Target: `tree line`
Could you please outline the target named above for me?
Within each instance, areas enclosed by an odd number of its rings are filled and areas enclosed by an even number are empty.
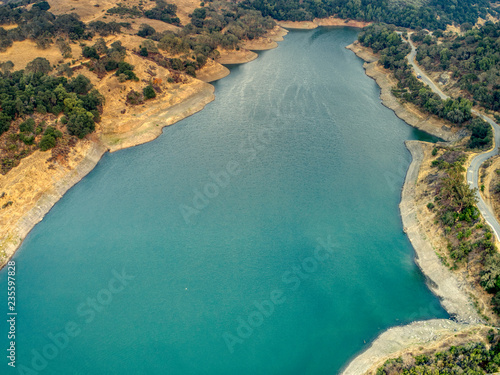
[[[422,5],[418,5],[418,2],[408,1],[395,2],[386,0],[244,0],[240,5],[261,11],[264,16],[270,16],[276,20],[309,21],[315,18],[322,18],[330,16],[334,16],[364,21],[388,23],[407,28],[425,28],[433,30],[440,29],[444,30],[446,26],[455,22],[459,24],[466,23],[475,24],[479,16],[485,18],[488,12],[496,15],[497,11],[491,7],[488,0],[464,0],[451,2],[439,0],[431,0]]]

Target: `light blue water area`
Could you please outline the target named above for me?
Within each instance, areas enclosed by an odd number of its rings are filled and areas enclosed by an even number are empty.
[[[14,258],[17,265],[17,365],[41,369],[40,374],[334,374],[384,329],[414,320],[448,316],[425,285],[424,279],[413,261],[414,253],[402,229],[398,206],[405,172],[411,159],[403,140],[423,137],[380,103],[378,86],[363,72],[362,61],[344,47],[356,39],[357,30],[325,29],[290,33],[277,49],[261,53],[258,60],[233,68],[230,76],[216,83],[216,100],[199,113],[164,130],[164,134],[153,142],[104,156],[96,168],[60,200],[42,222],[34,228]],[[6,311],[6,268],[0,273],[1,311]],[[0,327],[2,348],[7,346],[7,323],[3,317]],[[2,355],[1,373],[12,373]]]

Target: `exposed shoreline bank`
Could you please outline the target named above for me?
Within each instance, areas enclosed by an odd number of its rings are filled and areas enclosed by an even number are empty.
[[[363,66],[365,70],[366,75],[375,80],[381,90],[380,97],[382,104],[393,111],[401,119],[411,126],[449,142],[457,141],[461,138],[456,128],[452,128],[451,123],[449,126],[444,124],[444,121],[435,117],[421,112],[414,106],[410,104],[401,104],[392,94],[391,90],[394,85],[387,73],[377,66],[378,57],[356,42],[346,47],[353,52],[365,62]]]
[[[328,27],[338,26],[343,27],[363,28],[371,24],[371,22],[358,21],[354,20],[337,18],[332,16],[327,18],[316,18],[311,21],[277,21],[278,25],[286,29],[293,30],[309,30],[314,29],[321,26]]]
[[[7,240],[2,243],[2,254],[8,258],[0,266],[1,269],[18,249],[27,235],[44,217],[69,189],[77,183],[91,171],[97,164],[108,149],[103,143],[97,140],[88,140],[78,155],[79,161],[70,169],[63,167],[59,168],[60,172],[57,179],[53,179],[46,190],[41,194],[36,202],[17,222],[14,229],[10,232]],[[46,158],[37,158],[36,155],[32,155],[21,162],[30,164],[30,172],[38,166],[44,163]]]
[[[424,155],[421,141],[406,141],[405,145],[412,155],[412,161],[408,169],[402,191],[401,202],[399,206],[404,229],[415,251],[415,261],[426,278],[428,287],[440,300],[441,304],[454,320],[448,319],[435,319],[427,321],[416,321],[404,326],[393,327],[381,333],[371,344],[367,349],[351,360],[342,372],[342,375],[374,374],[378,368],[388,359],[400,356],[404,353],[409,353],[422,347],[436,347],[444,341],[454,342],[456,333],[486,328],[468,296],[468,292],[454,274],[441,263],[432,246],[426,239],[417,216],[415,189]]]
[[[441,304],[454,320],[446,319],[413,322],[404,326],[390,328],[379,335],[366,350],[354,357],[342,371],[343,375],[375,374],[377,369],[387,360],[418,349],[423,346],[434,347],[445,341],[453,342],[456,333],[485,328],[483,322],[469,297],[469,292],[456,275],[443,265],[426,236],[417,216],[415,188],[424,157],[422,143],[418,141],[406,141],[405,144],[412,157],[412,161],[408,169],[401,195],[400,212],[404,229],[415,251],[415,261],[425,277],[429,288],[439,299]],[[376,67],[378,58],[372,53],[355,42],[347,47],[363,60],[366,74],[377,82],[381,90],[380,96],[383,104],[392,110],[400,118],[410,125],[450,142],[457,141],[461,137],[449,127],[439,126],[439,120],[426,118],[398,102],[391,92],[392,84],[388,75]]]
[[[404,229],[415,251],[415,262],[422,271],[426,278],[430,290],[439,298],[442,305],[445,309],[456,321],[470,324],[475,323],[481,323],[482,321],[468,296],[468,292],[463,288],[459,279],[446,267],[442,263],[436,254],[435,250],[426,238],[424,234],[417,216],[416,199],[415,187],[419,178],[419,173],[424,157],[422,146],[420,141],[406,141],[405,144],[412,156],[412,161],[407,172],[401,196],[401,201],[399,206]]]
[[[489,328],[482,325],[471,325],[463,323],[458,323],[448,319],[433,319],[426,321],[416,321],[404,326],[398,326],[390,328],[383,332],[371,343],[370,347],[360,354],[357,355],[341,372],[342,375],[375,375],[378,368],[384,364],[386,360],[417,351],[421,351],[423,347],[428,349],[451,345],[457,342],[463,341],[463,335],[469,336],[472,332],[488,330]]]

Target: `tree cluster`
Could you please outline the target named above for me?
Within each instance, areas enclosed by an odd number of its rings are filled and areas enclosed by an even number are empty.
[[[488,346],[481,342],[477,342],[456,346],[430,354],[409,355],[386,361],[383,366],[377,370],[377,375],[395,375],[458,374],[483,374],[496,373],[500,368],[500,348],[498,332],[491,330],[487,336]]]
[[[217,48],[232,49],[238,49],[240,41],[260,37],[275,26],[275,22],[268,17],[262,17],[260,12],[243,7],[238,4],[226,3],[211,3],[206,7],[195,9],[191,15],[191,23],[187,25],[178,33],[167,31],[158,34],[155,29],[149,25],[141,25],[138,35],[148,39],[141,46],[140,55],[151,59],[163,67],[172,70],[187,73],[195,78],[197,70],[204,66],[208,58],[214,58],[218,56]],[[178,57],[166,58],[158,52],[158,48]],[[151,42],[157,42],[157,45]]]
[[[124,61],[126,54],[126,48],[122,45],[120,41],[114,41],[109,48],[103,38],[99,38],[92,46],[84,45],[82,49],[82,55],[91,61],[87,64],[90,71],[92,71],[102,78],[109,72],[113,72],[114,71],[120,82],[131,80],[138,81],[138,78],[134,72],[134,66]]]
[[[429,35],[424,33],[414,34],[414,40],[421,42],[416,59],[426,70],[449,70],[457,81],[460,88],[470,94],[471,99],[475,100],[485,107],[491,110],[500,111],[500,25],[488,22],[480,28],[467,31],[464,35],[445,34]]]
[[[63,111],[68,119],[68,130],[70,134],[76,135],[81,138],[94,129],[94,119],[98,119],[103,101],[103,97],[94,89],[88,78],[81,75],[69,80],[64,77],[55,77],[47,74],[51,69],[49,62],[43,58],[37,58],[27,65],[27,69],[13,72],[0,73],[0,134],[8,130],[12,121],[17,118],[37,113],[43,114],[50,113],[57,116]],[[85,119],[84,123],[80,123],[81,113],[91,120]]]
[[[78,15],[74,13],[67,14],[55,15],[49,11],[50,6],[46,1],[36,2],[29,10],[19,5],[35,2],[27,0],[19,3],[9,3],[4,5],[0,5],[0,24],[17,24],[16,28],[6,30],[0,26],[0,52],[11,46],[14,41],[22,41],[28,39],[34,40],[39,48],[46,48],[57,39],[62,37],[74,40],[91,39],[95,33],[105,36],[111,34],[119,33],[122,27],[130,28],[130,24],[126,23],[122,23],[97,21],[91,22],[88,26],[80,20]]]

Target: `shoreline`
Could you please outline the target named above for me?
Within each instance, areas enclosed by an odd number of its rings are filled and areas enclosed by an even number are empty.
[[[421,141],[406,141],[405,145],[412,156],[412,161],[407,172],[401,195],[400,212],[404,229],[415,251],[415,262],[424,275],[429,288],[439,299],[443,307],[455,321],[472,324],[483,323],[468,296],[468,292],[463,286],[461,281],[447,268],[442,264],[430,242],[426,238],[417,215],[415,187],[418,181],[421,165],[424,160],[424,155]]]
[[[354,20],[337,18],[332,16],[327,18],[315,18],[311,21],[275,21],[280,26],[288,30],[309,30],[314,29],[320,27],[332,27],[337,26],[344,27],[363,28],[373,23],[371,22],[358,21]]]
[[[463,285],[451,271],[442,264],[431,245],[426,239],[418,219],[415,196],[415,186],[418,180],[420,168],[424,158],[421,141],[406,141],[405,145],[412,156],[412,161],[408,169],[402,191],[401,200],[399,207],[404,229],[415,251],[415,262],[425,277],[427,286],[438,298],[442,306],[450,314],[450,319],[435,319],[424,321],[415,321],[407,325],[392,327],[380,333],[367,349],[357,355],[346,365],[340,374],[347,375],[373,374],[388,359],[398,357],[403,353],[410,353],[422,346],[434,346],[444,340],[452,340],[457,333],[467,330],[486,327],[478,314]]]
[[[422,347],[439,347],[443,345],[453,345],[457,340],[457,336],[467,335],[478,330],[488,330],[489,327],[478,325],[470,325],[462,323],[458,323],[448,319],[434,319],[425,321],[416,321],[406,325],[392,327],[382,332],[371,344],[366,350],[359,354],[344,367],[341,371],[341,375],[375,375],[378,368],[384,364],[386,360],[417,351],[422,351]]]
[[[378,57],[357,43],[357,41],[345,47],[365,61],[363,67],[367,76],[375,80],[381,91],[380,96],[383,105],[392,110],[398,117],[409,125],[441,139],[448,142],[455,142],[462,138],[459,133],[458,129],[454,128],[450,125],[443,125],[444,121],[434,116],[422,113],[414,106],[410,104],[401,104],[392,94],[391,90],[393,85],[389,76],[377,66]]]
[[[70,189],[91,171],[96,166],[108,149],[103,143],[97,140],[87,140],[84,146],[85,150],[76,157],[82,158],[76,164],[74,168],[62,171],[63,175],[60,179],[55,179],[53,184],[49,186],[47,190],[41,193],[34,206],[29,209],[17,222],[14,228],[2,245],[2,254],[6,259],[3,264],[0,264],[0,269],[5,266],[22,244],[25,238],[29,233],[45,216],[60,199]],[[44,163],[48,156],[38,157],[34,154],[23,160],[19,166],[29,163],[32,171],[34,166]],[[63,165],[60,170],[66,169]],[[19,170],[16,172],[25,172]]]
[[[341,375],[375,374],[377,369],[387,360],[419,349],[423,346],[435,346],[444,340],[452,341],[457,332],[485,327],[470,298],[469,293],[463,282],[447,268],[440,261],[431,243],[427,241],[425,234],[417,216],[415,189],[422,163],[424,159],[423,142],[417,141],[406,141],[405,145],[412,156],[412,160],[407,172],[402,190],[399,208],[404,230],[415,251],[415,262],[425,277],[427,286],[438,298],[442,306],[450,314],[450,319],[436,319],[425,321],[416,321],[407,325],[390,328],[380,333],[365,350],[351,359],[341,371]],[[392,110],[395,114],[409,125],[450,142],[460,139],[459,135],[444,127],[436,127],[440,120],[434,121],[434,125],[428,123],[428,119],[418,117],[416,113],[400,103],[392,96],[390,77],[385,73],[376,69],[377,56],[355,42],[347,47],[365,62],[363,66],[367,75],[376,81],[381,91],[380,96],[383,105]]]

